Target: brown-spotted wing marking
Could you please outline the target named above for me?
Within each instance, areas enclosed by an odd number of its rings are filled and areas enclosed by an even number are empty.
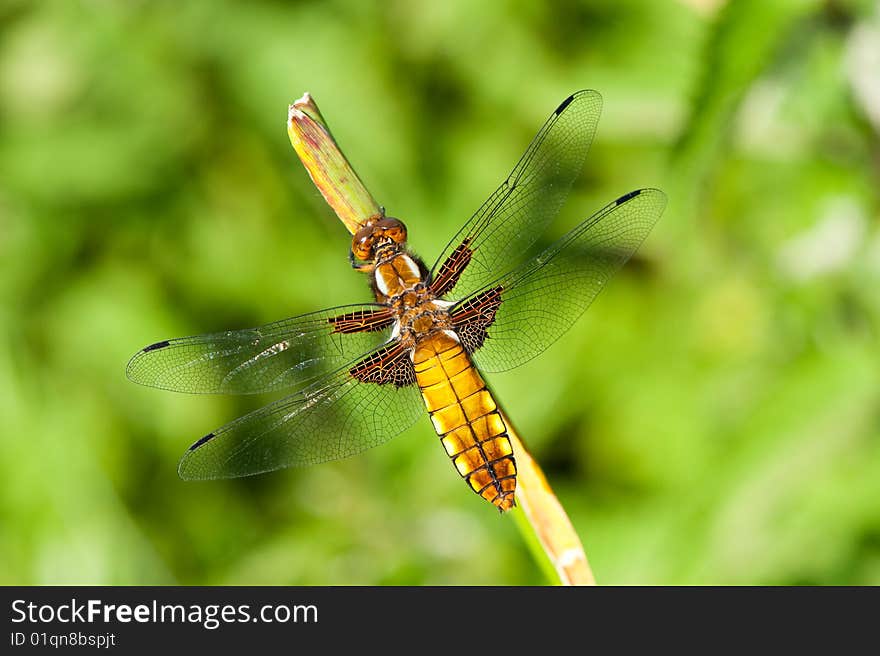
[[[658,189],[642,189],[627,194],[597,212],[533,259],[494,281],[484,289],[461,301],[451,308],[452,319],[464,345],[473,353],[474,360],[481,369],[491,372],[508,370],[524,363],[542,352],[560,337],[589,306],[608,281],[638,248],[661,215],[666,205],[666,195]]]
[[[453,326],[465,349],[469,353],[473,353],[482,346],[487,336],[487,331],[494,321],[497,311],[501,304],[503,287],[496,286],[475,294],[454,307],[452,315]]]
[[[374,351],[349,370],[351,376],[363,382],[381,384],[391,384],[397,387],[412,385],[415,381],[415,376],[411,354],[411,349],[407,348],[397,340]]]
[[[203,437],[193,445],[180,461],[179,472],[182,479],[210,479],[246,476],[293,466],[304,466],[347,457],[383,443],[412,425],[425,411],[416,385],[371,384],[354,377],[353,371],[365,372],[387,363],[388,349],[393,343],[374,351],[317,380],[307,388],[244,416]]]
[[[250,394],[297,387],[321,375],[332,371],[387,340],[389,328],[394,320],[390,309],[373,303],[338,307],[298,316],[254,328],[166,340],[144,348],[131,359],[126,369],[129,379],[141,384],[179,392]]]
[[[532,246],[559,211],[575,179],[580,172],[595,133],[602,106],[601,96],[596,91],[586,90],[575,93],[560,104],[535,137],[509,176],[456,234],[441,254],[432,270],[432,289],[439,297],[452,293],[455,298],[463,298],[482,288],[519,261],[525,260]]]

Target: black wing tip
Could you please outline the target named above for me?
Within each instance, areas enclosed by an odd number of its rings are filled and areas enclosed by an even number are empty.
[[[646,195],[650,194],[663,199],[664,203],[666,199],[666,195],[662,190],[648,187],[650,188],[645,188],[634,190],[625,194],[614,201],[614,205],[617,206],[625,203],[640,195]]]
[[[142,348],[142,353],[145,353],[163,348],[164,348],[170,345],[170,340],[164,340],[147,346],[143,350]]]
[[[571,104],[571,103],[575,98],[577,94],[572,94],[565,99],[557,108],[554,113],[558,116],[564,111],[567,106]]]
[[[639,189],[627,193],[620,197],[615,201],[615,205],[620,205],[643,193],[644,190]]]
[[[178,464],[178,476],[183,480],[199,480],[205,478],[205,477],[194,475],[187,471],[187,466],[190,454],[192,453],[211,440],[216,437],[216,433],[211,432],[201,438],[191,445]]]
[[[216,437],[216,433],[211,432],[198,440],[189,447],[188,451],[190,452],[194,451],[215,437]]]
[[[590,89],[583,89],[573,93],[561,102],[554,112],[554,116],[558,116],[577,98],[585,96],[592,96],[595,100],[597,102],[601,103],[601,94],[597,91]]]
[[[141,357],[150,352],[164,348],[170,345],[170,340],[164,340],[147,346],[133,356],[126,365],[126,377],[133,382],[140,384],[149,385],[148,381],[144,380],[137,370],[137,366]]]

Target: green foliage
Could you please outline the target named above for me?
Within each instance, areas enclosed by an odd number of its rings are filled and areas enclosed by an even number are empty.
[[[571,515],[600,583],[880,583],[880,181],[876,71],[865,70],[880,24],[874,2],[661,2],[617,3],[161,3],[7,3],[0,13],[0,553],[0,583],[371,584],[538,583],[544,581],[512,524],[463,487],[426,420],[388,444],[351,460],[235,481],[184,484],[176,475],[176,461],[191,441],[269,399],[183,396],[134,386],[123,377],[126,359],[144,344],[169,337],[241,327],[369,297],[363,279],[347,268],[347,234],[311,184],[284,134],[288,103],[309,90],[372,194],[408,226],[414,248],[429,261],[507,173],[547,113],[570,92],[587,86],[603,92],[605,110],[587,167],[554,229],[556,235],[631,188],[658,185],[670,194],[669,208],[645,246],[571,332],[539,359],[490,380]]]

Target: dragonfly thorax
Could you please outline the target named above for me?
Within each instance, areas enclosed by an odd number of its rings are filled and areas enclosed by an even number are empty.
[[[416,257],[406,252],[397,252],[392,257],[379,261],[372,272],[374,290],[377,301],[387,306],[393,311],[395,318],[393,337],[401,340],[405,347],[413,348],[418,341],[440,330],[448,330],[452,324],[448,309],[453,303],[439,300],[427,280],[423,265]]]
[[[424,276],[422,268],[415,257],[405,252],[396,252],[390,257],[380,259],[373,269],[372,273],[374,290],[378,301],[391,303],[399,299],[402,303],[407,293],[412,302],[417,302],[416,297],[412,295],[424,293],[427,289],[424,283]],[[421,291],[417,288],[422,287]]]
[[[398,307],[398,317],[394,330],[394,334],[406,348],[413,348],[421,341],[440,331],[449,331],[452,327],[452,321],[448,311],[449,303],[431,298],[425,298],[413,306],[402,305]]]

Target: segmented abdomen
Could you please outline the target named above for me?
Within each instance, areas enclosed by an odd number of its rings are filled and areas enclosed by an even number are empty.
[[[514,506],[514,495],[516,484],[516,467],[505,425],[489,390],[454,334],[448,331],[440,331],[417,343],[413,358],[416,380],[435,428],[447,453],[458,471],[475,492],[504,511]]]

